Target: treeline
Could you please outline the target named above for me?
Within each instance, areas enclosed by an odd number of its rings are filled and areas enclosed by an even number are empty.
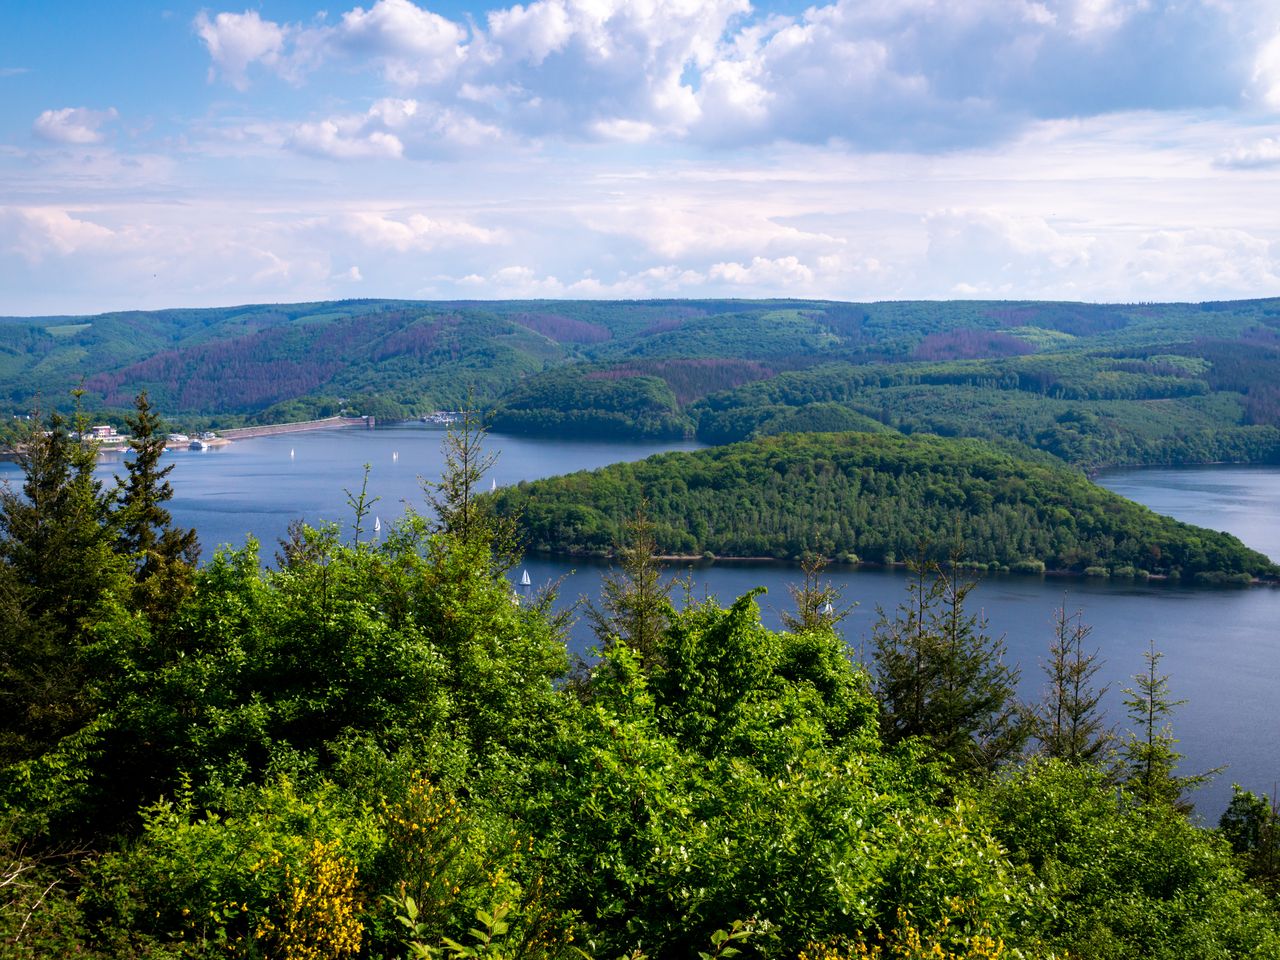
[[[955,958],[1274,958],[1280,946],[1275,890],[1276,817],[1263,799],[1239,792],[1218,831],[1195,828],[1182,813],[1191,780],[1177,773],[1169,688],[1154,650],[1125,702],[1131,730],[1114,740],[1099,716],[1084,625],[1063,611],[1047,642],[1049,693],[1032,709],[1011,699],[1016,674],[963,600],[968,588],[944,568],[921,561],[900,609],[884,613],[873,633],[873,677],[832,630],[844,605],[810,564],[782,633],[763,628],[752,593],[724,609],[710,601],[675,604],[655,565],[648,524],[637,519],[592,618],[602,648],[600,661],[570,670],[550,596],[517,603],[505,575],[516,556],[507,525],[476,498],[487,461],[470,421],[448,440],[449,472],[428,488],[432,518],[414,513],[374,539],[364,496],[353,493],[351,534],[296,526],[268,570],[251,542],[195,568],[190,533],[173,528],[162,508],[169,493],[154,441],[162,429],[143,401],[135,418],[135,455],[117,492],[97,486],[82,449],[57,420],[31,433],[24,489],[0,497],[0,698],[0,944],[5,957],[177,960],[224,958],[678,958],[746,956],[815,960]]]
[[[692,432],[692,425],[681,413],[675,397],[667,383],[655,376],[639,375],[599,376],[557,371],[537,378],[507,397],[486,417],[493,430],[513,433],[610,438],[625,436],[649,439],[680,438]]]
[[[1216,388],[1206,380],[1209,362],[1186,354],[1147,354],[1143,360],[1123,357],[1026,357],[1003,361],[864,366],[837,364],[781,373],[775,378],[704,398],[689,409],[698,438],[710,443],[726,443],[779,431],[778,424],[810,406],[834,404],[905,434],[928,433],[1015,442],[1033,451],[1044,451],[1085,470],[1108,466],[1229,461],[1278,462],[1280,455],[1275,428],[1265,422],[1272,389],[1262,378],[1280,372],[1280,358],[1262,358],[1254,369],[1260,379],[1247,394]]]
[[[1270,561],[1229,535],[1197,528],[1162,516],[1096,486],[1076,472],[1049,464],[1033,464],[978,442],[882,434],[789,434],[702,451],[666,454],[641,461],[507,487],[493,495],[495,510],[517,520],[532,549],[571,554],[607,554],[621,537],[625,520],[647,502],[659,549],[666,554],[793,558],[816,552],[843,560],[890,563],[908,558],[922,538],[943,554],[958,549],[960,560],[978,569],[1050,570],[1132,577],[1161,576],[1247,581],[1280,573]]]

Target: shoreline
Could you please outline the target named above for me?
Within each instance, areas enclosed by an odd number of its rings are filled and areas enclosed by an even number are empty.
[[[980,578],[992,574],[1008,576],[1135,583],[1155,582],[1160,583],[1184,583],[1189,586],[1219,588],[1280,587],[1280,579],[1251,578],[1248,582],[1228,580],[1198,580],[1195,574],[1182,578],[1172,578],[1165,574],[1149,574],[1145,577],[1099,576],[1088,574],[1082,571],[1047,569],[1039,573],[1009,570],[976,570],[962,566],[958,567],[959,574]],[[654,556],[656,560],[667,566],[684,565],[702,567],[717,565],[764,564],[801,570],[801,562],[793,559],[763,556],[731,556],[696,554],[665,554]],[[864,568],[868,570],[904,570],[909,566],[904,560],[889,563],[869,561],[845,562],[829,559],[828,568],[857,571]],[[561,560],[584,560],[612,564],[616,562],[616,556],[612,554],[579,553],[547,550],[530,550],[530,554]]]

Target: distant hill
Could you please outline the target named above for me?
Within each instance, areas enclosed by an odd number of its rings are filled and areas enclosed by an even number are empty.
[[[1014,458],[981,441],[862,433],[795,433],[698,451],[659,455],[642,461],[518,485],[491,494],[497,512],[516,518],[531,549],[567,554],[605,555],[621,540],[624,524],[646,500],[661,551],[674,555],[795,558],[812,551],[842,559],[889,563],[912,557],[923,540],[937,558],[959,543],[963,560],[979,569],[1051,570],[1125,577],[1158,575],[1217,580],[1275,578],[1280,569],[1233,537],[1175,521],[1115,495],[1068,468]]]
[[[786,432],[850,429],[981,437],[1016,451],[1045,453],[1080,467],[1217,461],[1280,462],[1280,299],[1197,304],[1098,304],[984,301],[857,303],[792,300],[515,301],[430,302],[367,300],[103,314],[95,317],[0,318],[0,415],[70,404],[70,390],[83,384],[83,404],[97,417],[118,418],[141,388],[167,417],[194,427],[304,419],[346,411],[397,420],[470,402],[486,411],[495,430],[639,438],[691,436],[716,444]]]

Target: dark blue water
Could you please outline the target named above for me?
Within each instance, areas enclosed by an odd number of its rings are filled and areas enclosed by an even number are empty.
[[[1051,618],[1058,605],[1082,609],[1105,663],[1097,681],[1111,683],[1106,702],[1109,719],[1124,730],[1123,688],[1142,667],[1148,640],[1157,641],[1174,696],[1188,700],[1172,718],[1189,773],[1228,763],[1228,770],[1197,796],[1204,818],[1214,822],[1230,797],[1232,780],[1258,791],[1270,791],[1280,772],[1280,588],[1219,589],[1155,583],[1005,576],[984,578],[971,595],[972,608],[986,615],[989,633],[1006,638],[1010,659],[1022,667],[1022,697],[1035,700],[1044,686],[1040,666],[1051,636]],[[218,543],[240,544],[252,532],[269,559],[291,520],[351,522],[345,491],[358,492],[365,463],[369,463],[369,496],[380,498],[372,510],[385,523],[402,513],[405,502],[426,510],[419,477],[438,478],[442,462],[440,430],[414,424],[369,430],[329,431],[258,438],[206,451],[169,453],[175,497],[171,505],[177,523],[198,528],[208,557]],[[1106,487],[1183,520],[1231,532],[1271,556],[1280,558],[1280,469],[1213,467],[1115,472],[1099,479]],[[692,446],[490,437],[488,447],[499,455],[491,476],[501,485]],[[695,596],[712,595],[726,603],[758,585],[769,590],[759,601],[765,625],[779,626],[779,612],[790,607],[787,585],[797,579],[797,570],[784,564],[720,564],[692,569]],[[828,576],[856,606],[842,628],[856,655],[867,649],[879,606],[890,612],[905,597],[902,572],[832,568]],[[561,603],[596,596],[604,565],[530,557],[525,564],[535,585],[562,578]],[[586,653],[594,640],[581,620],[568,638],[572,650]],[[14,465],[0,463],[0,478],[18,476]],[[121,468],[118,458],[102,467],[108,473]]]

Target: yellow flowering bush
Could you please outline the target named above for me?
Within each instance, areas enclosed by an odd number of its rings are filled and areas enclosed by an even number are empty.
[[[357,953],[362,945],[363,924],[359,917],[362,907],[357,885],[357,872],[354,864],[342,856],[340,842],[314,840],[301,872],[286,868],[288,886],[278,907],[279,917],[264,916],[259,923],[255,936],[275,945],[275,955],[282,960],[336,960]]]

